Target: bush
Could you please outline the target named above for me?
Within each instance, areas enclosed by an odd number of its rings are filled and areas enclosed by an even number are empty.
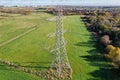
[[[110,44],[111,42],[109,35],[105,35],[101,37],[100,42],[102,45],[106,46]]]

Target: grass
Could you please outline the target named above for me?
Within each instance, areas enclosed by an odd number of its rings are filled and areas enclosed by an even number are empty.
[[[67,47],[68,56],[72,67],[73,69],[73,80],[78,80],[76,79],[82,80],[86,80],[90,78],[92,78],[92,76],[88,74],[90,73],[90,72],[95,70],[99,68],[97,67],[91,66],[88,61],[87,61],[83,58],[81,57],[84,56],[89,55],[88,51],[95,48],[93,46],[94,44],[88,42],[90,39],[90,33],[86,30],[85,26],[82,22],[81,20],[80,22],[80,17],[76,16],[69,16],[69,17],[66,21],[68,25],[66,25],[66,29],[69,31],[66,33],[66,39],[68,44]]]
[[[38,25],[42,24],[42,21],[44,21],[44,18],[46,19],[47,16],[50,16],[48,15],[43,15],[46,16],[46,17],[43,17],[41,16],[44,14],[40,13],[42,14],[37,14],[35,13],[30,15],[24,16],[26,15],[20,15],[16,17],[8,17],[4,19],[1,19],[0,22],[0,39],[1,37],[0,42],[1,43],[8,40],[9,39],[10,39],[24,32],[28,29],[36,25]],[[12,13],[11,15],[13,15]]]
[[[25,16],[19,16],[11,18],[5,19],[0,20],[0,35],[5,36],[7,31],[8,34],[7,37],[0,37],[2,39],[0,42],[3,42],[15,36],[20,34],[28,29],[28,26],[35,25],[39,26],[38,27],[37,29],[14,41],[0,48],[0,58],[19,64],[26,67],[33,68],[39,70],[45,70],[50,66],[52,61],[50,51],[54,48],[55,40],[55,34],[56,26],[55,21],[48,21],[47,19],[51,17],[52,17],[52,15],[45,13],[32,13],[32,14]],[[118,76],[113,76],[113,71],[110,66],[109,64],[110,63],[105,61],[105,59],[99,52],[96,48],[93,39],[90,34],[85,27],[84,23],[81,21],[80,16],[66,16],[64,19],[65,40],[67,44],[66,46],[67,50],[68,58],[73,70],[73,76],[72,80],[119,80]],[[0,77],[0,80],[43,80],[35,76],[18,71],[14,70],[12,70],[6,67],[1,65],[0,68],[0,75],[2,75],[2,77]],[[17,27],[24,27],[23,29],[19,28]],[[11,77],[15,75],[13,74],[17,75],[15,77]],[[6,24],[5,21],[9,21]],[[109,75],[110,72],[110,77]]]
[[[0,66],[0,79],[3,80],[45,80],[40,78],[39,77],[28,74],[20,71],[13,70],[9,68],[5,67],[7,66],[1,65]]]

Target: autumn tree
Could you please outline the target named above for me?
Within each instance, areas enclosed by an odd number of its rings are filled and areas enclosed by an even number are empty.
[[[110,58],[112,60],[112,64],[115,66],[119,67],[120,65],[120,48],[119,47],[115,47],[111,45],[109,45],[108,44],[107,49],[109,49],[108,58]]]

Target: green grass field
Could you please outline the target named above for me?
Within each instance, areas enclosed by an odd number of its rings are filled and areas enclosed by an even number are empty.
[[[8,44],[0,48],[0,58],[19,64],[26,67],[35,69],[40,70],[45,70],[50,66],[52,61],[50,51],[54,48],[55,42],[55,35],[56,25],[55,21],[49,21],[48,18],[53,17],[55,16],[45,13],[33,13],[29,15],[22,15],[11,17],[5,18],[0,20],[0,43],[2,43],[16,36],[21,34],[26,31],[31,27],[35,25],[37,25],[38,28],[25,35],[20,38],[15,40]],[[88,32],[84,24],[78,15],[73,15],[75,16],[65,16],[64,21],[64,29],[65,33],[64,34],[67,45],[66,45],[68,57],[73,70],[73,76],[72,80],[120,80],[117,76],[113,76],[113,71],[110,66],[108,62],[106,62],[104,57],[100,54],[98,50],[96,50],[94,40],[91,36],[90,32]],[[36,76],[26,73],[8,68],[8,67],[2,64],[0,66],[0,80],[45,80]]]

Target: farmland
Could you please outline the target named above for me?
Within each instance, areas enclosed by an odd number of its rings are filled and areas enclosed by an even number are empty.
[[[34,26],[38,26],[33,30],[10,42],[5,45],[0,47],[0,58],[13,62],[22,66],[29,68],[37,69],[38,70],[43,71],[49,68],[51,64],[52,60],[50,51],[54,49],[55,41],[55,37],[56,24],[55,20],[48,20],[51,18],[56,17],[52,15],[47,13],[39,12],[37,13],[35,12],[28,15],[12,14],[6,14],[0,13],[0,14],[5,15],[7,15],[7,17],[0,18],[0,44],[4,43],[9,40],[26,32],[32,28]],[[119,80],[118,76],[113,75],[111,66],[109,62],[108,63],[102,54],[96,49],[94,39],[91,35],[91,34],[86,28],[79,15],[75,15],[73,16],[64,16],[64,35],[66,43],[67,52],[69,60],[70,63],[73,70],[73,76],[72,80]],[[0,80],[44,80],[39,77],[13,69],[11,69],[5,65],[1,63],[0,68]]]

